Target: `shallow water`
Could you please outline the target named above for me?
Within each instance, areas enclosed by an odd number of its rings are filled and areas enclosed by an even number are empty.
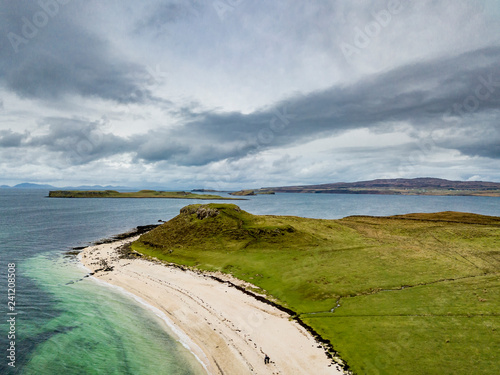
[[[66,257],[65,252],[76,246],[84,246],[95,240],[130,230],[136,226],[156,223],[159,219],[167,220],[175,216],[184,205],[205,201],[141,199],[46,199],[47,191],[32,190],[0,189],[0,303],[2,316],[0,320],[0,347],[4,354],[8,349],[7,330],[7,264],[16,263],[16,368],[9,367],[6,356],[0,357],[0,374],[202,374],[204,370],[196,359],[170,334],[164,321],[133,298],[113,288],[89,278],[81,279],[86,273],[74,257]],[[255,214],[293,215],[318,218],[339,218],[351,215],[383,215],[452,210],[500,216],[500,198],[476,197],[415,197],[367,195],[363,196],[316,194],[279,194],[252,197],[246,201],[234,201],[243,209]]]
[[[58,310],[58,314],[42,324],[36,321],[27,320],[19,329],[30,337],[50,336],[50,339],[44,340],[37,345],[23,369],[23,373],[44,374],[90,373],[111,374],[192,374],[204,373],[200,365],[190,357],[190,353],[165,331],[165,324],[152,312],[137,304],[137,302],[103,283],[88,278],[80,279],[87,273],[75,263],[56,256],[40,255],[21,263],[19,267],[25,270],[25,275],[35,282],[42,290],[54,297],[52,304],[46,308]]]

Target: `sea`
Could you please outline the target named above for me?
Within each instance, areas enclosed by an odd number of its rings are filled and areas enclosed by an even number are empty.
[[[141,225],[155,224],[160,220],[168,220],[177,215],[182,207],[189,204],[208,202],[199,200],[157,199],[73,199],[47,198],[48,190],[4,188],[0,191],[0,374],[72,375],[81,374],[128,374],[132,375],[169,374],[205,374],[204,368],[158,313],[133,296],[107,284],[85,276],[88,272],[79,263],[72,250],[132,229]],[[458,211],[500,216],[500,197],[454,197],[312,194],[277,194],[252,196],[247,200],[230,202],[253,214],[291,215],[314,218],[335,219],[353,215],[369,215],[380,216],[418,212]]]

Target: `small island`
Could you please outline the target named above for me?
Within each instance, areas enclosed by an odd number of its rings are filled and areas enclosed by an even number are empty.
[[[230,195],[237,196],[252,196],[256,195],[254,191],[249,189],[247,190],[243,190],[229,193]]]
[[[234,192],[230,192],[229,194],[235,196],[245,196],[264,195],[274,195],[275,193],[274,191],[259,189],[255,190],[249,189],[245,190],[242,190]]]
[[[176,192],[168,191],[142,190],[135,192],[120,192],[113,190],[107,190],[99,191],[91,190],[87,191],[81,190],[58,190],[56,191],[50,191],[48,197],[51,198],[156,198],[179,199],[189,199],[212,200],[242,200],[242,198],[237,198],[223,197],[218,195],[204,194],[197,194],[181,191]]]

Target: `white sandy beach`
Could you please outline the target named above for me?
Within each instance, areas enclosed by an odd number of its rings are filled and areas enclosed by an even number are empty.
[[[200,360],[209,374],[241,375],[246,374],[315,374],[344,374],[326,355],[324,350],[306,330],[294,321],[290,321],[287,314],[240,291],[235,288],[198,273],[187,271],[142,259],[119,259],[116,250],[126,242],[137,238],[131,238],[126,240],[88,247],[81,252],[80,258],[84,266],[93,272],[102,268],[102,260],[112,267],[113,271],[98,271],[92,276],[119,287],[137,296],[148,304],[164,313],[180,339]],[[264,364],[265,353],[270,357],[270,364]]]

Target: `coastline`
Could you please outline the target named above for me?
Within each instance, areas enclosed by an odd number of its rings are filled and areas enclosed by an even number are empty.
[[[119,248],[125,244],[134,241],[138,236],[112,241],[87,247],[78,255],[82,265],[90,271],[93,278],[111,285],[132,296],[140,303],[151,309],[164,320],[180,342],[192,352],[209,374],[343,374],[342,370],[328,358],[322,345],[303,327],[295,321],[289,319],[289,315],[273,306],[260,301],[232,286],[244,283],[227,275],[214,276],[163,264],[157,261],[140,258],[134,259],[120,259]],[[270,357],[270,364],[264,364],[264,358],[266,354]],[[232,283],[223,283],[215,279],[222,279]]]

